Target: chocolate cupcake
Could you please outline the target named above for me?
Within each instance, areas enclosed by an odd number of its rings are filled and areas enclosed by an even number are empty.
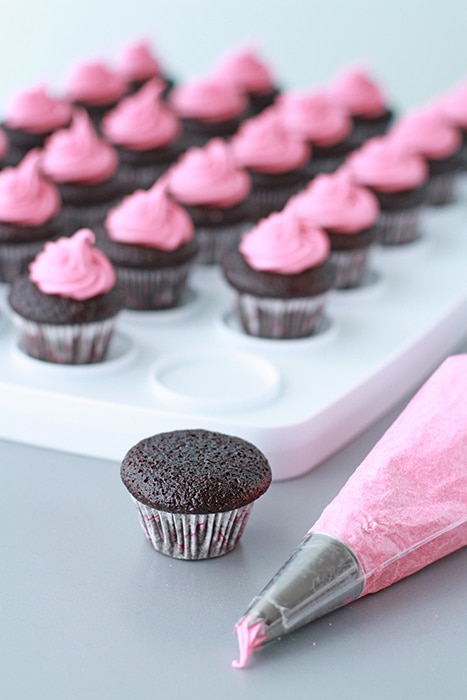
[[[164,177],[175,200],[184,206],[194,223],[196,240],[199,247],[197,262],[204,264],[219,264],[228,250],[234,249],[238,244],[244,232],[251,227],[251,213],[250,204],[251,181],[246,171],[235,163],[229,144],[220,139],[213,139],[201,148],[191,148],[181,157],[179,161]]]
[[[462,137],[460,129],[447,121],[434,106],[410,111],[397,121],[391,130],[391,136],[400,142],[402,147],[408,151],[425,159],[428,166],[428,179],[427,183],[428,195],[428,203],[432,205],[443,205],[452,202],[455,198],[455,191],[454,186],[457,174],[461,171],[461,159]]]
[[[238,437],[201,429],[165,432],[143,439],[128,451],[121,464],[121,479],[135,502],[143,530],[147,538],[157,551],[172,557],[188,560],[208,559],[226,554],[236,546],[243,532],[254,503],[268,489],[272,477],[269,463],[260,450],[250,443]]]
[[[10,283],[19,276],[27,273],[28,265],[42,248],[45,241],[54,239],[63,234],[64,220],[61,214],[61,203],[57,188],[43,176],[39,168],[40,154],[39,149],[32,149],[17,166],[4,168],[0,173],[0,281]]]
[[[44,173],[57,185],[63,205],[63,210],[67,219],[67,232],[72,233],[83,226],[93,228],[102,223],[108,210],[118,202],[126,192],[125,183],[118,170],[119,161],[117,153],[113,147],[98,135],[85,110],[75,110],[71,126],[67,129],[58,130],[46,140],[41,159],[41,166]]]
[[[329,258],[330,245],[328,236],[317,227],[303,227],[294,212],[286,209],[282,212],[273,214],[258,223],[254,229],[243,237],[239,249],[228,254],[224,261],[223,270],[225,279],[234,292],[234,303],[239,322],[247,334],[264,338],[289,339],[306,337],[314,334],[320,328],[329,292],[335,283],[335,269]]]
[[[326,89],[330,98],[349,112],[353,121],[351,136],[353,147],[357,148],[370,138],[383,135],[387,132],[394,117],[394,110],[388,103],[387,99],[377,81],[364,68],[357,67],[342,70],[329,84]]]
[[[467,171],[467,79],[460,83],[439,97],[435,102],[433,106],[451,125],[460,130],[462,138],[462,143],[459,156],[461,172]]]
[[[121,173],[129,192],[136,189],[147,189],[177,160],[183,150],[180,121],[173,111],[162,100],[162,87],[159,80],[152,79],[133,94],[122,99],[116,107],[105,115],[101,124],[101,129],[104,136],[118,151]]]
[[[308,143],[310,147],[311,156],[306,166],[310,178],[320,173],[334,172],[344,161],[347,155],[353,150],[354,144],[350,137],[352,129],[352,119],[346,110],[329,98],[325,92],[316,92],[303,93],[288,91],[281,94],[276,103],[277,108],[287,128],[294,134]]]
[[[71,121],[73,109],[67,100],[54,98],[43,84],[35,87],[16,93],[8,106],[2,126],[8,139],[10,151],[8,164],[15,165],[25,156],[28,151],[34,148],[42,147],[47,137],[51,135],[55,130],[67,127]]]
[[[420,216],[427,203],[427,188],[428,168],[424,159],[420,156],[409,152],[396,140],[389,135],[372,138],[350,155],[343,166],[349,173],[353,181],[371,190],[378,200],[380,211],[376,224],[377,230],[377,243],[384,245],[395,245],[411,243],[420,237]]]
[[[276,109],[271,107],[255,117],[244,122],[231,141],[234,157],[238,164],[249,172],[252,181],[251,208],[253,220],[257,221],[267,216],[272,212],[281,210],[290,198],[306,185],[310,178],[305,167],[310,157],[310,147],[302,138],[290,133]]]
[[[124,294],[116,285],[115,273],[105,254],[93,247],[94,235],[90,229],[82,229],[69,238],[61,238],[53,242],[47,242],[30,266],[29,275],[17,278],[12,284],[8,299],[20,346],[25,353],[36,359],[63,364],[81,364],[98,362],[104,358],[113,333],[118,313],[123,307]]]
[[[176,86],[171,90],[168,99],[170,105],[181,120],[183,129],[183,141],[186,148],[193,146],[200,147],[206,144],[211,138],[221,138],[228,139],[236,132],[240,124],[247,115],[248,102],[244,94],[233,85],[215,76],[187,81]]]
[[[175,83],[174,79],[168,75],[166,69],[162,65],[160,59],[154,53],[148,40],[143,39],[138,41],[125,45],[119,53],[116,65],[116,70],[128,85],[129,92],[133,92],[138,90],[149,81],[157,81],[160,85],[163,97],[167,97],[168,93]]]
[[[287,209],[291,208],[304,226],[319,227],[327,233],[330,241],[330,261],[334,264],[336,271],[335,288],[340,289],[355,288],[363,283],[369,271],[369,257],[377,236],[376,224],[379,214],[379,205],[376,196],[366,188],[352,182],[349,174],[343,170],[335,173],[318,175],[303,192],[295,196],[287,205]]]
[[[185,289],[188,275],[196,256],[198,248],[194,236],[193,224],[188,214],[167,196],[164,184],[157,184],[148,191],[139,190],[124,198],[123,202],[108,213],[103,228],[97,231],[97,245],[107,254],[115,269],[118,281],[125,291],[125,307],[129,309],[150,310],[173,308],[181,303]]]

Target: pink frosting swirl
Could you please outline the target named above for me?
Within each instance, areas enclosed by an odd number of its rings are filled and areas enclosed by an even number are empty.
[[[39,226],[49,220],[59,212],[61,204],[57,188],[42,175],[40,169],[40,149],[32,149],[16,167],[7,167],[0,172],[0,221],[26,226]]]
[[[174,250],[193,238],[194,228],[191,219],[185,210],[169,197],[163,184],[156,183],[152,188],[146,191],[139,190],[124,198],[121,204],[110,211],[105,219],[105,226],[109,236],[113,240],[128,244],[136,244],[166,250]]]
[[[451,122],[455,125],[463,129],[467,129],[467,79],[438,99],[437,104],[442,114]]]
[[[129,44],[123,48],[118,59],[117,66],[118,72],[123,76],[126,81],[137,80],[146,80],[155,76],[159,76],[162,71],[161,66],[159,61],[153,53],[149,41],[143,39],[139,41]]]
[[[237,51],[226,56],[221,61],[216,71],[216,75],[224,79],[229,80],[241,91],[253,94],[259,94],[268,92],[274,88],[274,82],[272,74],[268,67],[258,56],[254,50],[248,49]]]
[[[67,183],[93,184],[106,180],[114,174],[118,165],[118,157],[113,147],[98,136],[86,112],[81,109],[75,111],[71,126],[67,129],[58,130],[47,139],[43,150],[42,165],[44,172],[56,182]]]
[[[421,156],[408,152],[404,146],[390,136],[372,138],[348,157],[343,167],[348,170],[355,181],[365,186],[369,186],[382,192],[393,192],[420,187],[428,178],[428,168],[426,162]]]
[[[66,84],[66,89],[68,97],[72,100],[94,105],[104,105],[114,102],[120,98],[126,93],[128,86],[127,82],[117,71],[110,68],[100,61],[89,61],[78,64],[74,67],[68,77]]]
[[[68,101],[61,99],[56,99],[49,95],[45,87],[42,85],[22,91],[14,95],[7,109],[5,123],[12,128],[35,133],[45,133],[66,125],[71,121],[72,108]]]
[[[116,278],[114,268],[105,254],[94,246],[95,237],[93,232],[89,229],[80,229],[73,236],[46,243],[43,250],[30,265],[30,278],[43,293],[56,295],[77,300],[86,300],[107,292],[111,290],[115,284]]]
[[[169,96],[170,104],[180,117],[196,119],[206,122],[226,121],[237,117],[243,113],[247,106],[247,99],[237,88],[230,83],[213,76],[213,77],[187,82],[177,87],[173,88]]]
[[[0,127],[0,158],[3,158],[7,152],[9,147],[9,142],[7,137],[4,131]]]
[[[174,142],[181,132],[181,126],[178,118],[173,112],[161,99],[162,86],[156,77],[150,80],[134,94],[122,99],[117,106],[105,115],[102,121],[102,131],[104,135],[111,143],[120,145],[133,150],[147,150],[164,146]]]
[[[328,88],[328,94],[339,104],[345,108],[353,115],[371,118],[375,118],[383,114],[386,110],[386,100],[380,87],[365,70],[358,68],[354,68],[342,72],[331,82]]]
[[[194,205],[230,207],[246,199],[251,189],[251,181],[248,173],[235,163],[231,149],[228,143],[218,138],[213,138],[202,148],[190,148],[170,170],[166,173],[169,190],[178,201],[186,205]]]
[[[408,113],[399,119],[391,130],[391,136],[398,141],[409,151],[430,159],[439,159],[447,157],[455,153],[461,146],[461,132],[445,119],[436,108],[423,108]]]
[[[259,115],[244,122],[232,138],[231,143],[234,155],[238,163],[243,167],[266,173],[284,173],[302,167],[308,161],[311,151],[310,147],[303,139],[292,133],[287,129],[281,117],[273,107],[265,110]]]
[[[352,121],[349,113],[323,92],[305,93],[287,92],[278,97],[277,106],[287,127],[302,138],[320,146],[329,146],[343,141],[350,134],[352,127]]]
[[[379,215],[379,206],[378,201],[374,194],[364,187],[353,183],[349,173],[343,170],[330,174],[321,174],[311,181],[305,190],[290,200],[287,206],[293,208],[299,219],[332,231],[350,234],[361,231],[374,225]]]
[[[250,266],[256,270],[286,274],[297,274],[307,269],[318,266],[325,261],[329,254],[330,248],[330,242],[326,233],[317,227],[302,227],[293,211],[285,209],[281,212],[271,214],[266,218],[260,221],[249,233],[245,234],[239,246],[240,251]]]

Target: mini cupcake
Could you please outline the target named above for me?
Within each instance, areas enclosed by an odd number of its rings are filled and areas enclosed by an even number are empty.
[[[377,242],[383,245],[393,245],[409,243],[418,239],[420,234],[419,228],[420,216],[427,202],[427,188],[428,168],[424,158],[409,152],[398,141],[388,135],[383,137],[374,137],[349,156],[343,167],[350,173],[353,181],[371,190],[378,199],[380,210],[377,222]]]
[[[0,173],[0,281],[10,283],[17,277],[26,273],[29,264],[43,247],[45,241],[56,238],[62,233],[63,219],[60,214],[61,204],[58,189],[41,174],[39,167],[40,154],[38,149],[32,149],[17,166],[4,168]]]
[[[67,126],[71,123],[72,111],[70,103],[63,99],[58,99],[50,95],[44,84],[16,93],[8,106],[3,124],[3,128],[8,138],[11,150],[16,154],[14,160],[10,159],[10,164],[15,164],[24,157],[28,151],[34,148],[42,147],[47,137],[56,130]]]
[[[306,167],[310,178],[319,173],[328,172],[334,172],[344,161],[346,157],[353,149],[353,144],[350,138],[352,127],[352,119],[347,111],[327,96],[325,92],[302,93],[289,91],[281,94],[277,101],[277,107],[287,128],[310,145],[311,157]]]
[[[182,121],[184,142],[186,146],[201,146],[214,137],[229,138],[236,132],[241,122],[245,118],[248,104],[247,98],[232,84],[215,76],[188,81],[175,87],[171,90],[168,100],[171,106]]]
[[[63,238],[47,243],[31,264],[29,274],[16,279],[10,288],[9,301],[13,321],[19,337],[19,344],[24,352],[34,358],[54,363],[81,364],[98,362],[104,358],[114,330],[117,315],[123,306],[123,294],[115,284],[115,272],[104,253],[93,247],[94,235],[90,229],[81,229],[70,238]]]
[[[181,129],[180,121],[175,114],[161,99],[162,89],[160,82],[153,78],[133,94],[122,99],[117,106],[103,117],[101,128],[103,135],[116,149],[119,155],[120,167],[129,191],[136,189],[145,189],[151,187],[159,176],[163,174],[177,159],[182,154]]]
[[[240,539],[255,501],[266,492],[271,482],[271,468],[264,454],[252,444],[238,437],[201,429],[191,429],[161,433],[141,440],[126,453],[121,466],[121,478],[136,505],[141,525],[148,540],[157,551],[175,558],[190,560],[208,559],[224,555],[235,548]]]
[[[46,140],[41,159],[41,166],[44,172],[58,186],[67,220],[67,231],[71,233],[82,227],[94,227],[103,221],[108,210],[118,202],[126,191],[125,184],[118,171],[119,160],[116,150],[97,134],[85,110],[76,110],[70,127],[56,132]]]
[[[264,338],[286,339],[307,337],[317,332],[321,324],[330,289],[334,286],[335,278],[334,266],[329,260],[330,245],[328,236],[317,227],[303,226],[293,211],[286,209],[282,212],[273,214],[259,222],[255,228],[244,236],[238,250],[230,253],[225,257],[223,269],[226,281],[233,288],[237,314],[242,327],[247,334]]]
[[[237,247],[243,233],[251,226],[249,194],[251,190],[251,181],[247,173],[235,163],[229,144],[220,139],[213,139],[201,148],[190,148],[165,175],[169,190],[176,201],[182,204],[192,219],[195,227],[195,235],[199,248],[197,262],[205,264],[216,264],[221,262],[226,252]]]
[[[122,97],[128,93],[129,88],[127,80],[118,72],[100,60],[80,62],[73,67],[66,79],[65,90],[67,98],[77,107],[85,108],[95,127],[99,129],[101,119],[106,112],[114,107]]]
[[[440,114],[436,108],[424,108],[409,112],[397,121],[391,130],[391,136],[399,141],[402,147],[408,151],[424,158],[428,166],[428,203],[432,205],[443,205],[452,202],[455,197],[454,185],[456,177],[461,168],[461,160],[460,155],[462,144],[462,138],[460,130],[451,124]]]
[[[353,288],[362,284],[369,270],[369,256],[377,235],[376,221],[379,215],[379,205],[376,196],[366,188],[352,182],[347,171],[337,171],[336,173],[318,175],[305,190],[290,201],[286,208],[292,208],[299,219],[305,226],[319,227],[325,231],[329,237],[331,247],[330,258],[336,269],[335,287],[339,289]]]
[[[357,67],[341,71],[328,85],[327,92],[329,96],[350,113],[353,120],[353,126],[351,137],[355,149],[369,138],[386,134],[394,115],[393,109],[388,105],[386,97],[381,88],[371,75],[364,69]]]
[[[271,70],[255,51],[250,49],[244,49],[227,54],[220,62],[214,73],[222,79],[229,81],[241,92],[247,96],[249,105],[248,116],[254,116],[273,104],[280,91]]]
[[[185,210],[167,197],[164,184],[157,184],[148,191],[139,190],[124,198],[122,203],[108,213],[103,229],[97,233],[97,244],[107,254],[115,269],[118,281],[125,291],[125,307],[131,309],[148,310],[172,308],[181,302],[189,271],[196,256],[197,250],[192,222]]]
[[[271,212],[282,210],[290,197],[304,187],[309,179],[306,169],[310,156],[310,147],[304,140],[289,131],[277,111],[273,107],[264,111],[259,115],[243,123],[231,142],[234,156],[238,164],[249,172],[252,179],[252,215],[255,221],[268,216]]]
[[[465,81],[456,86],[443,95],[436,101],[435,106],[438,111],[448,122],[461,131],[462,139],[462,144],[460,153],[461,167],[463,171],[467,170],[467,79]]]
[[[117,72],[123,77],[124,81],[128,84],[130,92],[136,91],[148,81],[156,81],[161,85],[162,93],[166,96],[174,84],[173,78],[169,77],[162,65],[158,57],[153,52],[149,41],[143,39],[124,46],[119,54],[116,67]]]

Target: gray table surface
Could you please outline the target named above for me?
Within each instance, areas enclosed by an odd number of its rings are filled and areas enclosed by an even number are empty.
[[[464,700],[467,696],[467,552],[465,548],[375,595],[368,596],[309,625],[255,653],[245,670],[233,670],[230,662],[239,656],[233,626],[250,601],[283,563],[317,516],[399,413],[402,403],[326,462],[299,479],[275,483],[256,504],[238,549],[219,559],[195,562],[175,561],[154,551],[144,538],[133,505],[119,478],[119,463],[0,441],[1,655],[0,697],[4,700],[138,700],[160,698],[282,698],[287,695],[323,700],[382,699]]]

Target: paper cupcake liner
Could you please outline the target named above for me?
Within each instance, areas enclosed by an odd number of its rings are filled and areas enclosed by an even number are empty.
[[[334,264],[336,273],[336,278],[334,286],[337,288],[350,288],[359,286],[365,276],[368,269],[368,262],[370,254],[371,246],[364,248],[358,248],[347,250],[331,250],[330,255],[330,261]]]
[[[432,175],[430,175],[427,185],[427,204],[435,206],[442,206],[453,202],[456,198],[455,189],[455,184],[457,173],[451,172],[453,173],[443,173]]]
[[[333,173],[344,163],[346,156],[332,156],[324,157],[325,156],[314,159],[312,157],[305,167],[305,171],[310,180],[318,174],[327,173]]]
[[[252,210],[255,215],[256,219],[263,218],[276,211],[280,211],[287,203],[290,198],[304,188],[308,181],[305,175],[304,181],[293,185],[289,185],[281,187],[271,187],[253,186],[250,196]]]
[[[43,248],[45,241],[36,241],[13,244],[3,242],[0,246],[0,282],[10,283],[17,277],[26,274],[30,263]]]
[[[236,301],[236,309],[242,326],[246,333],[257,337],[283,339],[290,339],[310,336],[316,331],[322,319],[324,307],[328,297],[328,293],[321,294],[305,298],[281,299],[266,297],[258,297],[248,294],[237,292]]]
[[[162,511],[146,506],[133,498],[138,513],[141,526],[148,540],[157,551],[174,558],[189,560],[197,560],[213,558],[226,554],[235,548],[244,530],[254,502],[240,508],[229,511],[212,514],[181,514]]]
[[[120,199],[113,200],[105,203],[79,206],[65,204],[63,210],[65,217],[65,225],[67,234],[71,235],[81,228],[89,228],[93,230],[97,226],[102,225],[109,210],[117,205],[120,201]]]
[[[227,252],[237,248],[244,233],[252,228],[253,222],[243,221],[238,223],[227,226],[217,227],[201,227],[197,226],[195,232],[195,238],[198,244],[198,253],[195,261],[202,264],[220,264]]]
[[[115,267],[118,282],[122,285],[126,293],[125,308],[137,310],[152,310],[172,308],[179,304],[184,290],[191,263],[187,263],[173,268],[143,269]]]
[[[418,239],[420,235],[419,226],[420,217],[424,207],[422,206],[409,209],[397,210],[381,210],[376,225],[378,243],[382,245],[396,245],[409,243]]]
[[[26,319],[16,314],[12,314],[13,322],[18,334],[20,347],[25,353],[34,358],[52,363],[65,364],[85,364],[99,362],[104,358],[116,323],[116,317],[97,322],[82,324],[58,325],[40,323]]]

